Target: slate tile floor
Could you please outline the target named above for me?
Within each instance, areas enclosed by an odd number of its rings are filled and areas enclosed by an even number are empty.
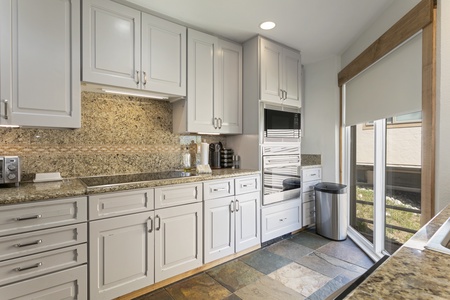
[[[326,239],[314,233],[313,229],[309,229],[246,255],[170,285],[146,295],[137,298],[134,300],[179,300],[183,299],[202,300],[274,299],[278,300],[296,299],[324,299],[338,289],[363,273],[373,265],[372,260],[349,239],[338,242]]]

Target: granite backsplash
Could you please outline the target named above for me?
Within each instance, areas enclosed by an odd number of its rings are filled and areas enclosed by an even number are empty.
[[[62,129],[0,128],[0,155],[17,155],[21,158],[22,180],[27,181],[34,179],[34,173],[60,172],[63,178],[68,178],[88,176],[163,171],[181,168],[181,151],[182,145],[191,144],[191,153],[194,154],[196,149],[192,142],[196,143],[204,139],[209,143],[214,142],[221,142],[225,145],[227,139],[223,136],[178,135],[172,133],[172,106],[169,102],[125,96],[87,92],[82,92],[82,128],[73,130]]]

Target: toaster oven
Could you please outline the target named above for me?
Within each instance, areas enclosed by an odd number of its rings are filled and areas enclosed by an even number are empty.
[[[0,156],[0,184],[9,184],[14,183],[18,185],[20,181],[20,160],[18,156]]]

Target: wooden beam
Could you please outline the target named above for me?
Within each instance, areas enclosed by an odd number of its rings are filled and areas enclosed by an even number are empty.
[[[436,119],[436,24],[435,20],[436,14],[436,9],[434,9],[433,22],[423,29],[422,40],[422,164],[421,187],[421,225],[425,224],[435,215],[435,165],[436,133],[435,127]]]
[[[433,10],[435,5],[433,0],[423,0],[418,4],[403,17],[371,45],[341,71],[338,75],[338,85],[341,86],[374,63],[394,49],[409,38],[428,25],[433,22]]]

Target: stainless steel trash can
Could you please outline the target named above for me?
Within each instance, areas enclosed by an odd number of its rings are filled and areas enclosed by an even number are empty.
[[[316,184],[314,187],[315,193],[316,228],[316,232],[320,235],[333,240],[344,240],[347,238],[348,220],[348,207],[347,190],[346,185],[335,183],[324,182]]]

